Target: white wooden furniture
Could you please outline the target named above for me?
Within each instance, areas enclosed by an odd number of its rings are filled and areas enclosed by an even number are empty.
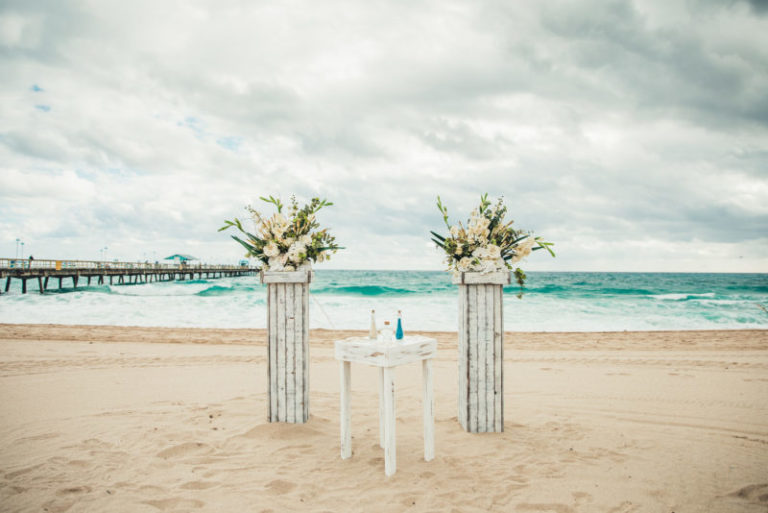
[[[484,274],[471,272],[454,275],[453,283],[459,285],[458,360],[458,418],[463,430],[470,432],[502,432],[504,427],[503,380],[503,286],[511,282],[511,272],[500,272]]]
[[[394,386],[394,375],[395,367],[417,361],[422,361],[423,386],[424,460],[429,461],[434,458],[434,407],[432,369],[432,359],[435,354],[437,343],[435,339],[421,336],[406,336],[403,340],[387,343],[360,337],[351,338],[335,342],[335,358],[340,361],[341,393],[341,458],[346,459],[352,455],[351,440],[350,401],[351,362],[367,364],[379,367],[379,442],[385,453],[385,475],[390,476],[396,472],[396,452]]]
[[[309,417],[309,285],[314,273],[308,269],[294,272],[261,272],[261,282],[267,284],[268,320],[268,378],[269,386],[268,421],[273,422],[306,423]]]

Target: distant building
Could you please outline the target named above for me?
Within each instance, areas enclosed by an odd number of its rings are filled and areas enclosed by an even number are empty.
[[[199,260],[195,257],[190,255],[180,254],[175,254],[164,258],[164,260],[170,260],[176,263],[180,264],[190,262],[188,261]]]

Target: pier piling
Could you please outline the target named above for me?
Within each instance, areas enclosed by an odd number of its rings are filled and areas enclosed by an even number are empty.
[[[131,262],[68,261],[62,260],[28,260],[0,258],[0,280],[6,278],[4,290],[7,294],[13,278],[22,280],[22,293],[27,293],[27,279],[37,279],[40,294],[46,293],[50,277],[58,280],[58,288],[62,291],[64,278],[71,278],[75,290],[82,275],[87,281],[87,285],[91,286],[91,279],[95,276],[97,284],[103,285],[108,275],[110,285],[116,284],[121,285],[159,282],[180,280],[180,281],[203,279],[252,275],[258,272],[257,268],[242,266],[210,265],[203,264],[194,266],[187,265]]]

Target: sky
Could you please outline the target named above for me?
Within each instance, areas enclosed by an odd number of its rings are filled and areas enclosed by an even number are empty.
[[[215,263],[237,262],[243,255],[239,246],[217,228],[265,195],[326,198],[335,203],[317,216],[345,248],[321,267],[343,269],[443,269],[443,258],[430,242],[429,230],[445,230],[434,200],[440,195],[453,221],[466,219],[482,193],[504,198],[516,225],[555,243],[556,259],[537,251],[523,267],[530,271],[768,272],[768,2],[699,0],[510,2],[506,1],[163,1],[1,1],[0,19],[0,257],[14,257],[24,241],[24,255],[54,259],[154,260],[181,252]]]

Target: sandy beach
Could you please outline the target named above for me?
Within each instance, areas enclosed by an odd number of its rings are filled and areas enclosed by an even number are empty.
[[[768,510],[768,331],[630,332],[604,333],[507,333],[505,352],[505,431],[501,434],[466,434],[456,420],[456,333],[429,333],[440,341],[435,365],[436,457],[431,463],[423,460],[419,367],[399,367],[396,380],[398,472],[385,479],[382,452],[378,445],[378,408],[375,370],[353,364],[352,407],[353,457],[346,461],[339,458],[339,380],[332,342],[358,332],[316,330],[311,333],[311,420],[305,425],[267,424],[265,331],[261,330],[179,329],[0,324],[0,511],[17,512],[291,511],[536,512],[764,512]]]

